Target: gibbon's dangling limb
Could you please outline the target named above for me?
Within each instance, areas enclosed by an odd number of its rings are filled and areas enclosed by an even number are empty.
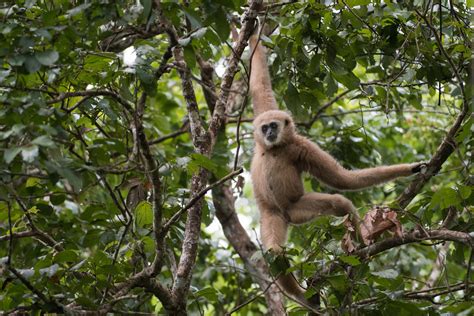
[[[359,222],[356,209],[350,200],[339,194],[305,193],[301,176],[303,172],[307,172],[329,186],[341,190],[355,190],[370,187],[403,176],[408,176],[420,171],[422,163],[401,164],[356,170],[346,170],[329,154],[323,150],[319,146],[296,132],[292,117],[288,113],[279,110],[273,92],[266,60],[265,48],[259,43],[258,36],[254,35],[250,40],[250,46],[253,53],[251,64],[250,89],[253,100],[255,117],[253,122],[255,146],[251,167],[251,174],[255,198],[260,212],[261,240],[265,250],[271,250],[280,254],[286,241],[288,226],[302,224],[322,215],[344,216],[350,213],[357,226]],[[277,282],[286,293],[300,301],[307,302],[304,297],[304,291],[292,274],[277,276]]]

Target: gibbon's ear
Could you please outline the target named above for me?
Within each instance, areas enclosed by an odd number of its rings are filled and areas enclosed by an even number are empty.
[[[289,120],[287,119],[285,119],[285,126],[288,126],[289,124]]]

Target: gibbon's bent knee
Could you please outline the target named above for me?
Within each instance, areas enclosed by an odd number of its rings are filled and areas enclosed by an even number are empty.
[[[352,202],[341,194],[335,194],[333,195],[334,201],[333,205],[334,209],[334,215],[339,216],[344,216],[348,214],[351,214],[355,209],[355,208]]]

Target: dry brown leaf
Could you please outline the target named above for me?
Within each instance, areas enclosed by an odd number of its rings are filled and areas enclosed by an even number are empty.
[[[355,251],[356,249],[355,243],[350,232],[346,232],[341,241],[341,248],[342,248],[344,252],[349,253],[349,254]]]
[[[341,241],[341,248],[347,253],[351,253],[355,251],[356,249],[356,245],[355,240],[356,236],[356,230],[353,223],[352,222],[349,217],[348,215],[344,220],[343,224],[346,228],[347,232],[344,235]]]
[[[388,231],[393,232],[396,236],[401,237],[403,234],[403,230],[401,224],[397,218],[397,213],[389,208],[385,207],[381,208],[377,206],[371,210],[365,215],[360,228],[361,236],[365,244],[368,245],[372,244],[383,232]]]

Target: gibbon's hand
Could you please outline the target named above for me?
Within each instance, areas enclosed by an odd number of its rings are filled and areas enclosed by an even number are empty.
[[[421,163],[417,163],[412,169],[412,172],[415,173],[422,172],[420,173],[425,173],[428,166],[428,164],[424,162],[419,162]]]

